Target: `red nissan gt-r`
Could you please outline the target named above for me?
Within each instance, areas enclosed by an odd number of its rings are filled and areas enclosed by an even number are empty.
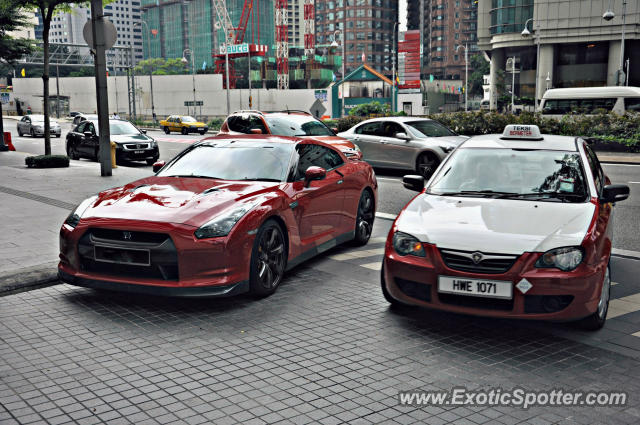
[[[374,172],[366,162],[348,158],[337,149],[320,141],[288,137],[240,135],[201,141],[188,148],[164,166],[155,164],[156,175],[138,180],[121,187],[106,190],[84,201],[68,216],[60,231],[60,252],[59,275],[61,281],[80,286],[132,292],[182,296],[228,296],[248,291],[257,296],[267,296],[277,289],[286,270],[338,244],[349,241],[365,245],[370,237],[376,208],[377,184]]]

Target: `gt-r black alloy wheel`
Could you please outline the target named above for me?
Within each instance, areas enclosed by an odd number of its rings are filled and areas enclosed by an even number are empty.
[[[281,227],[274,220],[269,220],[262,225],[257,234],[252,252],[251,264],[250,283],[251,292],[255,295],[260,296],[266,296],[275,292],[283,277],[287,259],[286,255],[287,251],[284,236]]]
[[[373,226],[375,212],[374,209],[374,199],[370,190],[365,189],[362,194],[359,201],[357,214],[356,218],[356,222],[354,242],[355,245],[364,245],[369,241]]]

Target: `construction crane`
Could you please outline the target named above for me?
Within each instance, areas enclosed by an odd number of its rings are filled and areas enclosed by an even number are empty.
[[[276,40],[276,55],[277,77],[277,89],[289,89],[289,68],[288,63],[289,55],[288,32],[288,17],[287,0],[275,0],[275,18]]]
[[[220,27],[224,30],[225,36],[225,43],[220,52],[214,52],[212,56],[216,58],[215,63],[215,73],[222,74],[225,87],[226,89],[226,64],[225,57],[228,52],[229,62],[229,88],[236,88],[236,82],[242,75],[236,74],[233,59],[246,56],[265,56],[268,49],[266,45],[262,45],[251,43],[244,43],[244,39],[249,20],[252,16],[256,16],[259,28],[260,14],[253,15],[253,0],[245,0],[241,16],[237,27],[234,27],[227,9],[225,0],[213,0],[214,5]]]

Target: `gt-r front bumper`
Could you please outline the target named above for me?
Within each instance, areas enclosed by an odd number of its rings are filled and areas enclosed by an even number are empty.
[[[565,321],[580,319],[588,316],[597,310],[601,287],[607,264],[601,264],[596,267],[592,267],[584,263],[571,272],[563,272],[557,269],[542,269],[533,267],[541,253],[523,253],[506,272],[498,274],[472,273],[456,270],[447,266],[439,250],[435,245],[423,244],[427,256],[421,257],[410,255],[400,256],[395,251],[389,239],[386,246],[382,278],[387,290],[391,296],[402,303],[458,313],[493,317]],[[439,276],[457,277],[473,280],[485,280],[509,282],[513,285],[511,299],[501,299],[439,292]],[[516,285],[525,278],[532,286],[523,293]]]
[[[250,260],[254,236],[241,231],[237,233],[232,232],[226,237],[198,240],[193,234],[196,228],[181,224],[100,218],[96,219],[83,219],[75,229],[64,223],[60,231],[60,259],[58,270],[60,280],[73,285],[119,291],[174,296],[229,296],[248,291]]]

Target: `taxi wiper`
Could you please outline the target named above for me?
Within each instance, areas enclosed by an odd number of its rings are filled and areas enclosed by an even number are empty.
[[[479,191],[463,190],[465,191],[451,192],[444,192],[437,195],[444,196],[470,196],[493,197],[506,197],[514,195],[519,195],[514,192],[508,192],[488,190],[477,190]]]
[[[569,200],[566,198],[580,199],[584,199],[585,195],[574,193],[552,191],[554,192],[540,192],[522,193],[507,195],[500,196],[500,198],[529,198],[552,199]]]

